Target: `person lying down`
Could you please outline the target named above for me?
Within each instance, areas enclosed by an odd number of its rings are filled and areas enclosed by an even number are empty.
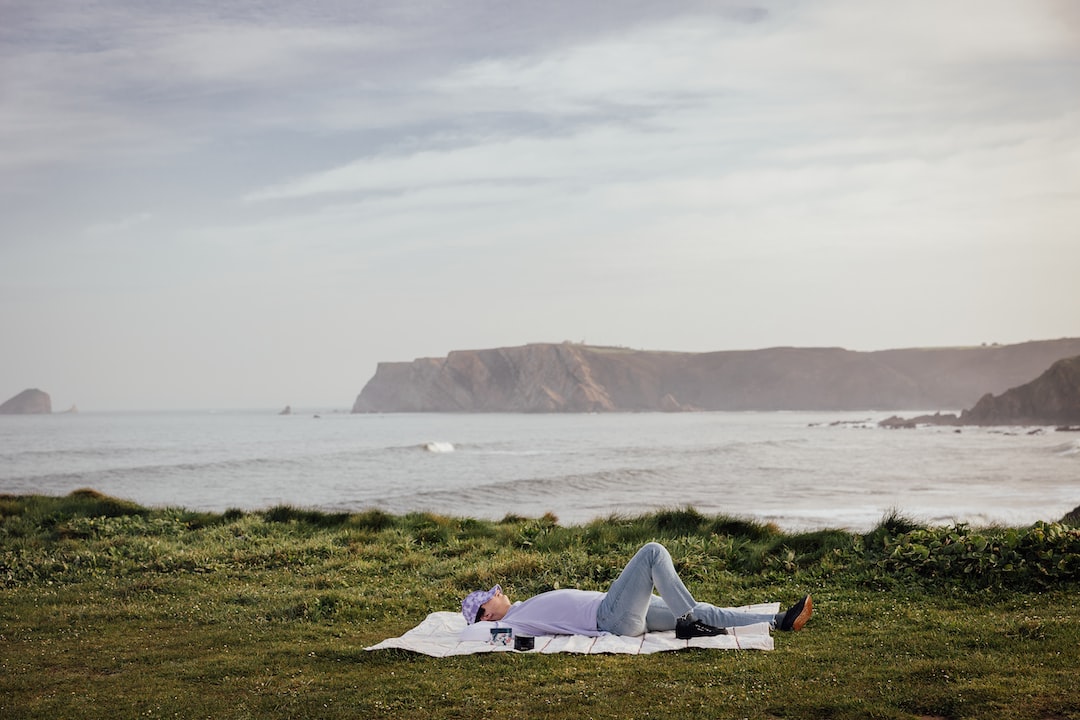
[[[773,614],[719,606],[696,601],[676,572],[670,553],[662,544],[650,542],[638,550],[606,592],[565,589],[552,590],[513,604],[500,585],[470,593],[462,602],[462,612],[468,625],[460,635],[460,640],[487,640],[492,626],[509,628],[518,636],[574,635],[597,636],[606,634],[636,636],[649,632],[675,630],[677,639],[726,635],[726,628],[765,623],[780,631],[800,631],[812,615],[812,596],[806,595],[784,612]]]

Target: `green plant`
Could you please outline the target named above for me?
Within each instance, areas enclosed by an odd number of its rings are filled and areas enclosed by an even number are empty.
[[[1080,530],[1058,523],[1039,522],[1027,528],[993,528],[974,530],[965,524],[946,527],[913,529],[885,540],[877,564],[885,572],[913,580],[928,581],[946,580],[975,588],[1000,587],[1040,589],[1080,581]]]

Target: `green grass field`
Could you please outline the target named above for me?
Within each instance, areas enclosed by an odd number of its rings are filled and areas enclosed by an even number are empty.
[[[766,525],[679,509],[564,528],[553,518],[506,518],[499,523],[431,515],[329,514],[282,507],[260,512],[195,513],[179,509],[149,509],[84,490],[66,497],[0,496],[0,718],[530,718],[1080,718],[1080,594],[1080,530],[1053,522],[1025,528],[922,528],[894,513],[866,536],[838,530],[789,535]],[[502,653],[438,659],[397,651],[367,652],[362,648],[411,628],[433,610],[455,610],[466,591],[497,582],[516,600],[557,586],[604,589],[639,545],[651,539],[666,544],[695,597],[724,605],[776,600],[785,605],[811,591],[816,615],[801,633],[777,633],[774,652],[689,651],[630,657]]]

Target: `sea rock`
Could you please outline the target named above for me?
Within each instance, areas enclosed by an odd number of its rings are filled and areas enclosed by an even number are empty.
[[[567,343],[541,343],[509,348],[453,351],[444,358],[421,358],[408,362],[383,362],[357,397],[352,412],[572,412],[705,410],[709,411],[776,410],[901,410],[914,407],[968,408],[986,392],[1001,392],[1033,377],[1058,359],[1080,354],[1080,337],[1015,345],[855,352],[839,348],[772,348],[760,350],[689,353],[638,350]]]
[[[1060,522],[1064,524],[1080,527],[1080,506],[1078,506],[1064,516],[1063,517]]]
[[[893,429],[912,429],[916,428],[920,425],[940,425],[951,426],[960,424],[958,415],[951,413],[944,414],[939,412],[932,415],[923,415],[910,418],[905,418],[898,416],[892,416],[881,421],[877,424],[881,427]]]
[[[1080,356],[1058,360],[1047,370],[1033,381],[1008,390],[999,396],[987,393],[970,409],[963,412],[960,419],[963,424],[976,425],[1067,425],[1080,422]]]
[[[52,412],[50,395],[38,389],[27,389],[6,401],[0,407],[0,414],[20,415],[29,414],[48,414]]]
[[[290,405],[286,405],[278,414],[284,416],[291,415],[292,413],[291,407]]]

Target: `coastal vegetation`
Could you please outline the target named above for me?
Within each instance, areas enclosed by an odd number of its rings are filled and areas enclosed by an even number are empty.
[[[787,534],[770,525],[682,508],[567,527],[551,516],[487,521],[422,513],[394,516],[378,511],[330,513],[285,506],[254,512],[204,513],[175,508],[148,508],[88,490],[62,497],[0,496],[0,717],[11,718],[209,717],[368,718],[651,718],[1080,718],[1075,672],[1080,663],[1080,530],[1068,523],[1043,522],[1027,527],[926,527],[893,512],[866,534],[837,530]],[[466,591],[500,582],[513,599],[559,587],[605,588],[640,544],[654,539],[666,544],[696,597],[733,605],[771,600],[787,603],[813,592],[816,613],[804,632],[777,634],[774,652],[689,651],[632,657],[522,654],[479,655],[439,659],[394,650],[369,652],[363,648],[412,628],[432,610],[455,610]]]

